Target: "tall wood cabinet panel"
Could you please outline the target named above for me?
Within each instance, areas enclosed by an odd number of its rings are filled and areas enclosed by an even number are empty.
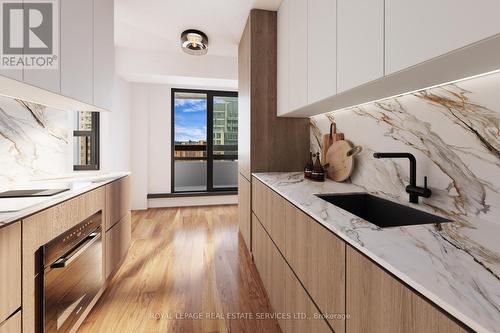
[[[307,39],[308,35],[307,31],[308,27],[308,0],[284,0],[289,2],[289,51],[288,55],[289,63],[289,109],[292,110],[299,108],[308,104],[308,67],[308,44]]]
[[[238,161],[240,174],[250,181],[252,172],[293,171],[302,170],[308,159],[309,145],[309,120],[305,118],[277,118],[277,12],[260,10],[255,9],[251,11],[239,44],[238,57],[238,63],[239,85],[238,89],[239,127],[238,144],[239,154]],[[246,209],[244,205],[239,205],[242,210]]]
[[[410,0],[385,0],[385,58],[386,75],[454,50],[498,33],[500,33],[500,21],[497,14],[500,10],[500,2],[493,0],[472,1],[460,0],[443,0],[439,1],[425,0],[418,1]]]
[[[338,29],[337,34],[337,52],[338,60],[337,73],[338,93],[360,85],[367,82],[383,77],[384,73],[384,0],[374,0],[370,1],[356,0],[337,0],[337,25]]]
[[[61,29],[60,33],[61,43],[61,94],[91,104],[93,103],[93,6],[94,0],[64,0],[60,2],[61,10]]]
[[[290,42],[289,41],[289,0],[283,0],[277,13],[277,115],[286,114],[289,110],[289,53],[288,55]]]
[[[93,91],[94,105],[110,110],[112,106],[115,69],[114,23],[114,0],[94,0],[93,42],[94,55],[93,86]]]
[[[409,289],[352,247],[347,246],[347,313],[351,315],[347,323],[347,332],[352,333],[362,332],[385,333],[397,332],[416,333],[426,332],[455,333],[462,333],[467,331],[434,306],[413,291]]]
[[[21,222],[17,222],[0,229],[0,315],[0,323],[7,319],[11,315],[21,306]]]
[[[337,0],[316,0],[307,2],[307,103],[310,104],[337,93],[337,23],[336,19],[337,13]],[[294,51],[295,47],[291,50]]]
[[[239,207],[238,211],[239,225],[239,229],[241,233],[246,244],[247,248],[251,250],[251,183],[243,175],[239,173],[238,176],[238,201]]]
[[[322,312],[330,314],[345,314],[345,242],[319,224],[290,203],[286,201],[285,205],[286,209],[284,218],[282,222],[285,227],[286,235],[285,257],[293,270]],[[345,319],[329,318],[330,324],[336,332],[343,332],[345,328]]]

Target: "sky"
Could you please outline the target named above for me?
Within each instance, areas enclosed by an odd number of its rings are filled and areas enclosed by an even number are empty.
[[[187,141],[191,140],[193,141],[206,140],[207,106],[205,99],[175,99],[175,141]]]

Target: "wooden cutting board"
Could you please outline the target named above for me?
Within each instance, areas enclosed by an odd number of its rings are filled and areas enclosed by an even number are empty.
[[[326,157],[329,147],[332,145],[333,141],[344,140],[344,134],[342,133],[337,133],[336,124],[334,121],[330,126],[330,131],[328,134],[324,134],[322,138],[322,147],[320,159],[321,164],[324,165],[326,162],[327,164]]]
[[[327,175],[331,180],[342,182],[340,181],[344,181],[350,177],[353,171],[354,167],[354,156],[358,154],[362,150],[361,146],[357,146],[353,147],[351,143],[345,140],[340,140],[338,141],[334,141],[327,151],[326,158],[326,163],[328,163],[328,168],[326,169]]]

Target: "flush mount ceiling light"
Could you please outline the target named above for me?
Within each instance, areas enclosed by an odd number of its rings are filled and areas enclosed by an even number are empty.
[[[205,55],[208,51],[208,38],[205,33],[198,30],[190,29],[182,32],[181,37],[181,44],[182,50],[186,53],[193,55]]]

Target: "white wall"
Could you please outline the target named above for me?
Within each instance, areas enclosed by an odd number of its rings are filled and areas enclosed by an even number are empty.
[[[161,84],[139,83],[132,83],[132,95],[131,133],[131,141],[132,201],[132,209],[148,209],[147,193],[171,193],[171,92],[172,86]],[[168,202],[173,199],[162,199],[151,201],[150,206],[170,206]],[[211,204],[208,198],[198,200],[200,204]],[[188,87],[192,89],[208,89],[205,87]],[[176,88],[185,88],[177,85]],[[220,88],[216,90],[228,90]]]

